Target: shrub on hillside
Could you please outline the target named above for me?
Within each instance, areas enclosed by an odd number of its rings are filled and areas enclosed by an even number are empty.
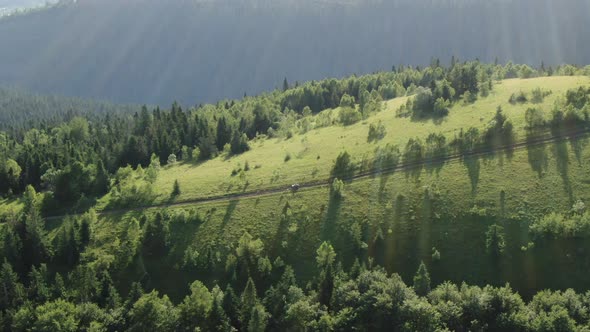
[[[474,127],[470,127],[465,133],[462,128],[457,136],[451,141],[450,146],[460,153],[464,153],[474,151],[478,147],[480,140],[480,133],[479,129]]]
[[[403,158],[404,163],[410,163],[419,162],[423,160],[424,154],[424,147],[421,140],[418,138],[410,138],[407,143],[404,151]]]
[[[526,127],[529,130],[542,127],[545,126],[546,122],[544,118],[544,116],[543,111],[537,108],[528,108],[525,113],[525,117]]]
[[[336,159],[333,167],[331,173],[331,178],[348,179],[353,176],[355,168],[350,155],[345,151],[340,153]]]
[[[345,93],[342,97],[340,101],[340,107],[345,108],[355,108],[355,98]]]
[[[548,91],[543,90],[540,88],[535,88],[537,89],[533,89],[531,95],[531,102],[534,103],[542,103],[544,100],[544,98],[552,94],[552,91],[548,90]]]
[[[367,140],[368,142],[377,141],[383,139],[386,135],[386,131],[385,127],[380,120],[377,124],[370,124],[369,129],[368,137]]]
[[[249,150],[250,149],[247,136],[243,133],[241,134],[237,131],[235,131],[232,137],[232,139],[230,145],[230,149],[232,154],[240,154]]]
[[[343,195],[344,184],[343,181],[339,180],[338,178],[334,178],[334,179],[331,185],[331,195],[335,198],[341,198]]]
[[[375,151],[375,155],[373,165],[375,171],[385,170],[390,169],[394,169],[398,165],[400,158],[400,153],[399,149],[397,145],[393,145],[388,143],[385,147],[378,147]]]
[[[362,117],[361,113],[354,108],[352,107],[345,107],[340,109],[339,117],[340,121],[340,123],[346,126],[351,125],[361,120],[363,118]]]
[[[447,116],[449,112],[450,102],[446,100],[441,97],[436,100],[433,107],[433,116],[436,117],[442,117]]]
[[[421,118],[434,115],[433,114],[435,100],[431,90],[423,87],[418,87],[416,95],[412,103],[412,113],[413,117],[417,118]]]
[[[118,208],[147,205],[155,199],[156,195],[154,192],[153,182],[157,176],[157,166],[151,165],[143,176],[139,176],[137,171],[134,171],[130,166],[119,169],[113,180],[113,185],[110,191],[110,198],[109,207],[118,207]]]
[[[477,94],[469,91],[466,91],[463,95],[463,101],[465,105],[473,104],[476,100],[477,102]]]
[[[585,212],[580,214],[576,213],[569,217],[562,215],[563,214],[552,213],[534,221],[529,227],[529,229],[533,235],[539,238],[559,238],[563,239],[580,238],[584,238],[590,236],[590,213]]]
[[[489,146],[497,145],[501,144],[506,145],[512,144],[514,141],[514,137],[513,126],[510,120],[504,115],[501,107],[499,105],[493,119],[489,122],[483,135],[483,142]]]
[[[426,159],[436,159],[441,158],[447,155],[448,151],[446,141],[446,137],[442,134],[430,133],[426,140],[425,155]]]
[[[175,154],[171,154],[168,156],[167,163],[169,165],[171,165],[176,163],[177,162],[177,158]]]
[[[510,104],[524,103],[528,102],[528,99],[526,95],[523,91],[521,91],[517,94],[511,94],[509,101]]]
[[[589,113],[590,109],[588,106],[582,110],[575,108],[572,104],[566,106],[564,110],[557,108],[553,110],[551,124],[555,129],[564,125],[571,127],[578,125],[582,125],[588,122],[590,114]]]
[[[584,106],[590,102],[590,88],[579,87],[578,89],[571,89],[566,92],[566,106],[572,105],[574,108],[580,109],[584,108]]]

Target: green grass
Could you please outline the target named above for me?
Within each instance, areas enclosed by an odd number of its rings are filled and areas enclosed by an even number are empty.
[[[183,163],[163,168],[155,185],[158,196],[156,202],[164,202],[168,200],[175,180],[179,181],[182,193],[177,199],[181,201],[273,187],[286,187],[290,184],[328,178],[334,160],[341,151],[346,150],[357,160],[365,156],[371,158],[376,147],[391,143],[399,145],[402,150],[409,138],[414,137],[424,138],[430,133],[443,133],[449,140],[462,128],[476,127],[482,129],[493,116],[498,106],[502,106],[505,113],[512,122],[519,139],[524,139],[524,115],[527,108],[535,106],[543,110],[548,118],[556,99],[563,96],[567,90],[586,84],[590,84],[590,77],[548,77],[523,80],[519,79],[506,80],[496,84],[490,95],[470,105],[459,102],[450,110],[450,114],[439,123],[431,120],[415,121],[408,118],[396,118],[396,111],[407,99],[407,97],[393,99],[384,103],[384,110],[359,123],[349,126],[333,126],[313,130],[304,134],[297,134],[289,139],[276,139],[260,140],[251,142],[251,150],[241,155],[229,158],[222,156],[199,164]],[[537,87],[554,92],[540,104],[521,104],[511,105],[508,101],[512,93],[524,92],[529,93]],[[385,138],[376,143],[366,143],[369,125],[380,121],[385,125],[387,134]],[[244,178],[230,176],[233,169],[243,168],[247,161],[250,167]],[[291,154],[291,159],[286,162],[284,157]]]
[[[200,223],[172,223],[171,254],[157,265],[167,266],[165,278],[154,278],[155,287],[175,293],[172,280],[185,281],[188,273],[180,267],[185,249],[191,246],[201,252],[210,245],[224,252],[235,246],[245,231],[264,241],[266,252],[272,256],[280,255],[295,268],[303,281],[313,277],[315,251],[322,241],[331,241],[347,265],[351,263],[347,258],[370,253],[391,271],[400,273],[409,282],[421,259],[430,264],[435,282],[446,280],[461,282],[502,284],[508,281],[518,290],[525,293],[548,287],[561,288],[566,286],[583,289],[585,272],[579,267],[588,265],[584,256],[579,266],[570,260],[559,260],[564,255],[575,255],[579,247],[555,254],[555,246],[547,248],[542,246],[524,252],[519,249],[532,241],[528,232],[528,221],[552,211],[567,212],[578,198],[590,203],[590,164],[583,161],[590,159],[589,137],[572,142],[552,143],[544,146],[493,155],[473,161],[453,161],[438,167],[427,167],[347,183],[342,201],[331,200],[328,186],[305,190],[294,194],[288,193],[221,202],[174,207],[173,213],[187,209],[195,209],[204,221]],[[94,257],[113,257],[126,220],[139,215],[136,211],[125,214],[101,218],[97,231],[99,243],[91,249]],[[473,252],[485,252],[485,232],[489,224],[500,222],[507,228],[507,254],[498,267]],[[542,277],[551,275],[552,264],[559,264],[570,279]],[[378,248],[370,245],[379,227],[385,236],[385,244]],[[438,248],[442,254],[441,265],[431,262],[432,247]],[[287,203],[291,208],[286,222],[281,216]],[[547,160],[540,167],[536,160]],[[359,241],[364,242],[369,248],[363,249]],[[150,208],[148,214],[159,210]]]
[[[155,261],[136,260],[126,277],[138,279],[148,270],[155,287],[169,294],[184,292],[176,287],[200,276],[180,268],[186,248],[191,247],[201,252],[210,246],[224,253],[231,251],[245,231],[264,241],[266,253],[272,256],[281,255],[305,282],[315,273],[315,251],[322,241],[330,241],[347,265],[352,257],[370,255],[390,271],[400,273],[409,283],[420,261],[427,261],[435,284],[444,280],[482,284],[502,284],[508,280],[519,291],[525,292],[546,288],[572,287],[584,290],[590,261],[578,251],[584,246],[540,246],[524,251],[519,250],[533,240],[528,235],[528,222],[552,211],[567,212],[577,199],[590,203],[590,137],[570,142],[559,142],[466,160],[457,160],[441,165],[426,165],[422,168],[346,183],[343,200],[331,200],[328,186],[280,194],[203,204],[188,204],[169,209],[173,213],[188,209],[194,210],[200,215],[202,223],[171,223],[171,247],[169,255]],[[163,168],[155,185],[159,196],[157,202],[168,202],[174,181],[178,179],[182,193],[178,201],[242,191],[251,191],[274,186],[287,188],[288,184],[327,178],[334,160],[342,150],[347,150],[354,158],[371,157],[375,147],[391,143],[403,146],[410,137],[423,137],[433,132],[441,132],[450,138],[461,128],[484,127],[500,104],[514,125],[519,140],[524,139],[524,111],[533,104],[512,105],[507,102],[512,93],[528,92],[537,87],[554,92],[539,106],[548,115],[556,99],[564,95],[565,91],[590,82],[588,77],[553,77],[524,80],[507,80],[496,85],[491,95],[471,105],[457,104],[441,123],[396,117],[395,112],[407,99],[400,98],[385,102],[385,109],[360,123],[347,127],[335,126],[318,129],[286,139],[259,140],[251,143],[252,151],[227,159],[223,156],[200,164],[181,163]],[[138,212],[102,216],[94,228],[94,240],[82,260],[108,266],[117,259],[129,219],[139,216]],[[502,223],[506,229],[507,255],[498,264],[484,259],[486,228],[493,223]],[[378,143],[367,143],[368,125],[382,121],[388,134]],[[250,168],[245,179],[230,176],[232,170],[248,161]],[[430,261],[433,246],[441,251],[440,265]],[[381,246],[372,244],[379,229],[386,238]],[[563,278],[554,275],[555,266],[559,266]],[[54,222],[52,234],[57,232],[59,220]],[[285,163],[288,152],[292,158]],[[106,195],[101,204],[109,202]],[[152,207],[148,213],[160,210]],[[3,210],[10,205],[0,204]],[[289,212],[283,217],[286,205]]]

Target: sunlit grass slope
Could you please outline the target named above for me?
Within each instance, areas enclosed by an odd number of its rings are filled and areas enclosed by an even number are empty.
[[[396,118],[396,110],[407,101],[407,97],[393,99],[384,103],[384,110],[356,124],[349,126],[334,126],[313,130],[303,134],[297,134],[288,139],[272,139],[255,141],[251,143],[252,150],[241,155],[229,158],[222,156],[200,164],[182,163],[166,168],[161,171],[156,184],[160,202],[168,200],[175,180],[179,181],[183,193],[176,199],[181,201],[205,197],[281,186],[327,178],[334,160],[340,152],[346,150],[357,160],[364,157],[372,158],[375,148],[390,143],[399,145],[401,151],[409,138],[418,137],[425,139],[429,133],[442,133],[450,140],[461,128],[466,129],[470,127],[484,128],[500,105],[514,125],[518,140],[524,139],[525,112],[528,107],[536,107],[542,109],[548,117],[557,98],[562,98],[567,90],[590,83],[590,77],[576,77],[549,77],[529,79],[509,79],[496,84],[490,96],[482,98],[469,106],[459,102],[450,110],[450,114],[439,123],[431,120],[415,121],[409,118]],[[509,104],[510,94],[522,92],[529,94],[536,88],[552,92],[541,104]],[[376,143],[367,143],[368,125],[381,122],[386,126],[386,137]],[[232,169],[244,168],[246,161],[250,168],[245,177],[231,176]]]
[[[542,247],[523,251],[530,241],[527,222],[551,211],[566,212],[577,199],[590,202],[590,140],[586,138],[571,142],[560,142],[477,159],[451,162],[437,168],[426,167],[352,182],[345,186],[342,200],[331,199],[329,188],[324,187],[289,193],[215,203],[182,206],[171,209],[171,214],[184,210],[196,210],[203,222],[175,222],[171,224],[170,254],[155,264],[141,267],[152,276],[157,287],[172,292],[176,291],[173,286],[191,277],[181,266],[187,249],[203,252],[210,246],[222,251],[231,250],[245,231],[263,240],[266,252],[272,255],[279,254],[291,264],[303,278],[313,275],[315,251],[322,241],[330,241],[343,257],[355,257],[359,252],[372,255],[391,271],[399,272],[409,281],[421,259],[430,262],[436,282],[446,280],[501,284],[508,281],[522,291],[548,287],[576,287],[582,284],[585,273],[569,260],[559,260],[567,251],[555,256]],[[131,212],[123,215],[113,215],[102,218],[96,229],[96,245],[89,251],[92,257],[113,257],[126,229],[127,221],[140,214]],[[497,267],[474,253],[485,251],[485,233],[489,225],[495,222],[503,223],[506,229],[507,254]],[[555,262],[571,276],[567,281],[549,276]],[[431,261],[433,247],[439,249],[443,257],[439,265]],[[384,242],[379,248],[372,243],[379,231],[384,235]],[[527,273],[536,280],[526,279]]]
[[[124,273],[126,279],[137,280],[149,274],[152,286],[179,299],[186,290],[178,287],[200,277],[198,272],[182,267],[187,252],[205,253],[211,250],[220,254],[220,265],[224,264],[225,255],[235,249],[239,239],[245,232],[263,240],[266,253],[273,257],[280,256],[293,267],[302,280],[308,280],[315,272],[314,253],[322,241],[330,241],[348,267],[354,257],[370,256],[390,271],[400,273],[409,283],[421,260],[427,263],[435,284],[447,280],[477,284],[510,284],[524,294],[531,294],[540,289],[571,287],[587,290],[587,272],[590,262],[578,246],[571,243],[532,246],[527,223],[550,212],[567,212],[578,199],[590,203],[590,136],[571,141],[563,141],[449,162],[346,183],[342,199],[333,199],[327,186],[291,192],[202,204],[189,203],[168,209],[172,215],[190,211],[199,215],[199,221],[173,221],[170,225],[170,249],[167,255],[153,260],[140,256]],[[590,79],[582,77],[556,77],[525,80],[508,80],[496,85],[493,94],[470,105],[456,105],[441,124],[430,121],[415,122],[407,118],[396,118],[395,111],[406,99],[388,100],[386,109],[363,122],[347,127],[336,126],[318,129],[287,139],[275,139],[253,142],[251,151],[230,159],[222,157],[200,164],[178,164],[161,169],[156,185],[160,193],[160,201],[167,201],[175,178],[180,182],[182,200],[244,190],[244,181],[250,182],[246,192],[273,186],[286,186],[291,183],[326,178],[338,153],[344,149],[359,159],[364,153],[371,157],[375,146],[391,143],[403,146],[409,137],[424,137],[432,132],[441,132],[451,138],[458,129],[474,126],[482,129],[500,104],[513,123],[519,140],[524,139],[524,111],[529,107],[539,107],[549,114],[555,100],[571,88],[590,83]],[[101,216],[94,228],[94,239],[91,246],[84,254],[85,261],[108,265],[120,258],[127,237],[131,218],[140,218],[140,211]],[[487,227],[497,222],[506,228],[506,254],[498,261],[490,261],[484,256]],[[512,93],[528,92],[537,87],[554,92],[540,104],[511,105],[507,102]],[[368,124],[383,121],[388,135],[379,143],[367,143]],[[247,162],[251,165],[245,179],[230,176],[232,169]],[[440,251],[440,264],[432,260],[433,247]],[[59,227],[59,221],[50,221],[54,233]],[[552,273],[557,266],[562,272],[559,276]],[[286,153],[291,153],[292,159],[285,162]],[[162,209],[147,209],[148,215]],[[381,242],[374,241],[382,234]]]

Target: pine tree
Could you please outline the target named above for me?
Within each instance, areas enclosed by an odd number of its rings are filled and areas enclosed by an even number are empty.
[[[133,306],[137,300],[138,300],[144,295],[144,291],[140,283],[138,282],[134,282],[131,284],[131,288],[126,299],[125,304],[126,311],[130,310]]]
[[[231,144],[231,152],[234,154],[239,154],[249,150],[250,148],[248,143],[248,139],[246,135],[246,134],[238,132],[239,131],[235,130],[232,137]]]
[[[104,195],[109,191],[110,181],[108,172],[105,167],[101,158],[96,165],[97,173],[94,183],[94,193],[98,196]]]
[[[330,263],[321,273],[318,294],[318,300],[321,305],[325,305],[326,307],[330,308],[330,304],[332,296],[334,289],[334,278],[333,269]]]
[[[33,209],[25,215],[23,220],[24,226],[24,231],[21,236],[22,240],[22,254],[23,262],[26,268],[29,268],[34,265],[38,265],[48,260],[49,256],[49,245],[46,239],[45,232],[43,228],[43,221],[40,216],[38,210]]]
[[[425,265],[422,261],[418,270],[413,280],[414,285],[414,289],[418,295],[422,296],[426,296],[430,291],[430,283],[431,283],[429,274]]]
[[[224,292],[223,302],[222,305],[224,311],[227,315],[230,321],[231,326],[239,330],[241,325],[239,318],[239,299],[235,293],[232,287],[228,284]]]
[[[206,326],[207,324],[207,330],[212,331],[225,332],[231,330],[230,326],[230,322],[228,317],[223,308],[224,294],[219,286],[215,285],[211,292],[213,299],[212,307],[207,319]]]
[[[230,143],[232,136],[232,129],[227,122],[226,118],[223,116],[218,119],[217,125],[216,146],[218,151],[223,151],[225,145],[229,143]]]
[[[255,286],[252,278],[249,278],[241,297],[240,310],[240,321],[243,327],[248,327],[250,320],[253,308],[258,304],[258,300]]]
[[[265,309],[263,305],[257,304],[251,309],[250,320],[248,326],[248,332],[265,332],[268,321],[269,316]]]
[[[14,308],[18,304],[24,299],[24,289],[23,285],[19,283],[17,275],[8,261],[5,259],[0,271],[0,310],[5,310],[10,308]]]
[[[66,299],[67,295],[67,292],[65,287],[65,283],[60,273],[56,273],[55,278],[55,280],[53,286],[53,299]]]
[[[97,218],[96,213],[94,210],[89,211],[89,212],[82,216],[79,229],[79,234],[81,250],[86,247],[89,243],[91,238],[91,224],[96,222]]]
[[[21,256],[22,245],[21,240],[16,233],[14,227],[6,226],[5,229],[3,238],[2,257],[14,266],[21,261]]]
[[[103,271],[100,277],[97,296],[97,303],[100,307],[105,308],[115,308],[119,305],[120,299],[119,295],[117,291],[113,285],[112,279],[107,271]]]
[[[80,255],[79,246],[76,236],[74,228],[70,226],[64,229],[65,235],[65,244],[63,248],[64,250],[62,254],[65,260],[65,263],[69,266],[73,266],[77,264],[79,260]]]
[[[34,265],[29,275],[29,288],[28,286],[29,298],[33,301],[39,303],[43,303],[51,298],[51,292],[47,282],[48,274],[47,268],[45,264],[43,264],[37,269]]]
[[[289,84],[286,77],[285,76],[283,83],[283,91],[285,91],[289,89]]]

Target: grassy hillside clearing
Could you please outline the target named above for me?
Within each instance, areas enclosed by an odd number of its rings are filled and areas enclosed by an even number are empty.
[[[590,202],[590,150],[587,137],[575,141],[554,143],[515,151],[510,156],[504,153],[449,163],[437,168],[427,167],[352,182],[346,185],[342,201],[332,198],[328,187],[305,189],[295,194],[289,193],[206,204],[182,206],[169,210],[172,215],[185,215],[178,220],[186,220],[190,213],[198,215],[200,221],[172,221],[169,255],[156,262],[145,263],[136,273],[148,272],[156,286],[170,293],[178,291],[168,287],[195,276],[182,267],[187,251],[225,253],[236,244],[245,231],[264,241],[265,249],[271,256],[280,255],[291,263],[303,279],[313,275],[315,250],[322,241],[329,240],[343,257],[354,257],[359,254],[373,256],[381,264],[410,280],[421,259],[433,265],[433,277],[438,282],[446,280],[499,284],[507,282],[526,294],[546,287],[561,288],[566,286],[584,290],[590,286],[584,278],[587,259],[572,242],[567,246],[555,244],[526,249],[533,241],[528,232],[528,222],[551,211],[568,211],[576,200]],[[89,260],[115,258],[131,217],[139,218],[140,212],[104,216],[97,227],[97,244],[85,254]],[[498,264],[472,254],[485,251],[485,234],[487,226],[500,222],[506,229],[507,254]],[[546,277],[554,267],[558,263],[569,279]],[[432,261],[432,247],[439,249],[443,258],[440,265]],[[384,239],[381,243],[375,241],[380,233]]]
[[[393,99],[384,103],[384,110],[360,122],[350,126],[334,126],[313,130],[303,134],[296,134],[288,139],[262,139],[251,142],[252,150],[238,156],[232,157],[221,156],[203,163],[181,163],[166,167],[161,171],[155,184],[157,197],[155,203],[168,202],[175,179],[179,181],[183,193],[175,199],[181,201],[273,187],[286,187],[291,184],[328,178],[333,162],[341,151],[346,150],[356,159],[372,158],[375,148],[389,144],[397,144],[402,151],[408,139],[415,137],[425,139],[429,133],[442,133],[450,140],[463,128],[475,127],[483,130],[493,116],[498,106],[502,107],[506,116],[513,124],[519,141],[524,140],[525,112],[527,108],[536,107],[544,111],[548,119],[556,99],[563,97],[567,90],[590,83],[590,77],[548,77],[529,79],[512,79],[496,84],[489,97],[482,98],[470,105],[459,103],[452,107],[448,116],[440,122],[429,120],[416,121],[409,118],[396,118],[396,110],[407,101],[407,97]],[[536,88],[553,92],[538,104],[527,103],[521,104],[509,104],[510,95],[522,92],[529,94]],[[367,136],[370,125],[381,122],[385,126],[386,136],[378,142],[368,143]],[[250,169],[241,176],[231,176],[233,170],[243,169],[247,163]],[[333,113],[329,116],[336,117],[339,109],[323,111]],[[108,203],[108,196],[101,201],[102,207]]]

